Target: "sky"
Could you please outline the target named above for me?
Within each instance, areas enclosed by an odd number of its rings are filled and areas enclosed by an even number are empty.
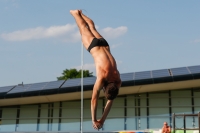
[[[0,0],[0,86],[8,86],[20,84],[22,82],[26,84],[43,82],[56,81],[58,77],[62,75],[63,70],[68,69],[75,68],[79,70],[81,68],[82,44],[80,35],[74,19],[68,12],[73,9],[82,9],[84,13],[93,20],[98,31],[108,42],[110,46],[111,52],[117,62],[117,66],[120,73],[138,72],[145,71],[200,65],[200,0],[130,0],[122,1],[111,0],[107,1],[81,0],[43,0],[39,1],[31,0]],[[94,61],[88,51],[83,49],[83,68],[92,72],[94,76],[96,75]]]

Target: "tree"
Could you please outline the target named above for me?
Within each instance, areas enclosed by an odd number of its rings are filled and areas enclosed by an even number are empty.
[[[56,78],[59,80],[64,80],[77,78],[81,78],[81,72],[82,70],[77,71],[76,69],[67,69],[63,70],[62,76]],[[89,70],[83,70],[83,77],[93,77],[92,73],[94,72],[89,72]]]

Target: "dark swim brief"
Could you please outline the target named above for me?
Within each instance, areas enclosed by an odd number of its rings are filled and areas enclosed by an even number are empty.
[[[89,53],[91,49],[96,46],[109,46],[107,42],[104,38],[98,38],[100,39],[94,38],[91,43],[89,47],[88,48]]]

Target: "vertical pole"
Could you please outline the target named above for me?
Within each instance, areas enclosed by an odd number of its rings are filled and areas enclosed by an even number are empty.
[[[83,63],[84,57],[83,44],[83,43],[82,41],[81,48],[81,71],[82,69],[81,74],[81,133],[83,133],[83,103],[84,105],[83,100],[83,67],[84,61]],[[85,11],[87,10],[81,9]]]
[[[198,122],[199,128],[198,126],[199,130],[199,133],[200,133],[200,112],[198,112]]]
[[[173,125],[172,122],[173,124],[172,118],[173,120],[172,116],[173,118],[172,113],[172,106],[171,108],[172,103],[171,100],[172,102],[171,96],[171,92],[170,89],[168,93],[169,99],[168,97],[169,101],[169,115],[170,127],[174,126]]]
[[[50,112],[51,110],[50,109],[51,107],[49,102],[48,107],[48,131],[50,131]]]
[[[50,131],[54,130],[53,129],[53,123],[54,111],[54,103],[51,103],[51,119],[50,123],[51,121]]]
[[[128,129],[127,128],[127,96],[125,96],[124,99],[124,130]]]
[[[191,92],[191,98],[192,104],[191,102],[192,106],[192,114],[195,114],[194,101],[194,91],[192,87]],[[193,118],[193,122],[192,125],[194,129],[195,127],[195,116],[191,117]]]
[[[58,131],[62,130],[61,129],[61,122],[62,118],[61,120],[62,114],[62,102],[60,100],[59,107],[59,120]]]
[[[138,124],[138,128],[140,131],[141,127],[141,115],[140,117],[141,113],[140,110],[141,112],[141,105],[140,107],[141,103],[140,105],[141,100],[139,95],[138,102],[138,115],[139,119]]]
[[[183,114],[184,126],[184,133],[186,133],[186,123],[185,118],[185,114]]]
[[[146,99],[147,111],[147,115],[146,113],[147,117],[147,129],[149,129],[149,93],[146,93]]]
[[[135,121],[136,125],[136,130],[138,130],[138,101],[137,103],[138,99],[136,94],[134,97],[135,97],[135,119],[136,117]]]
[[[176,133],[175,120],[175,113],[173,113],[173,127],[174,133]]]
[[[83,133],[83,44],[81,44],[81,133]]]
[[[38,104],[38,111],[37,124],[37,131],[39,131],[40,127],[40,121],[41,109],[41,104]]]
[[[15,130],[17,133],[19,125],[20,113],[20,108],[21,110],[20,106],[17,106],[17,114],[16,125]]]

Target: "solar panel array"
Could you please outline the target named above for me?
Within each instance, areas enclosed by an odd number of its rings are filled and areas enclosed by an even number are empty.
[[[172,68],[171,71],[173,76],[177,76],[182,75],[190,74],[190,73],[187,68],[188,67],[183,67],[179,68]]]
[[[27,90],[27,92],[32,91],[39,91],[43,89],[48,83],[49,82],[45,82],[41,83],[36,83],[31,85]]]
[[[60,81],[45,82],[40,83],[28,84],[17,86],[12,90],[7,94],[10,94],[18,93],[27,92],[40,91],[44,90],[57,89],[66,81],[64,80],[58,80]]]
[[[81,78],[77,78],[79,79],[69,79],[60,87],[62,88],[71,87],[80,86],[81,84]]]
[[[134,73],[124,73],[126,74],[121,74],[120,77],[122,82],[125,81],[132,81],[133,79]]]
[[[191,66],[187,68],[190,70],[189,71],[193,74],[200,73],[200,66]]]
[[[64,80],[57,80],[59,81],[55,81],[49,82],[45,87],[44,85],[43,90],[57,89],[58,88],[66,81]]]
[[[16,86],[8,86],[4,87],[0,87],[0,93],[6,93],[11,90],[11,89],[15,87]]]
[[[17,86],[13,89],[6,94],[20,93],[25,92],[29,89],[29,87],[32,85],[30,84],[25,84],[27,85],[23,85]]]
[[[147,79],[147,80],[155,78],[156,79],[167,77],[171,77],[170,72],[173,74],[171,75],[175,77],[177,76],[178,77],[182,75],[188,75],[190,76],[191,74],[196,75],[194,74],[198,75],[195,77],[199,78],[198,76],[200,73],[200,65],[198,66],[193,66],[176,68],[168,69],[155,70],[151,71],[147,71],[131,73],[125,73],[120,75],[122,82],[131,81],[139,82],[140,80],[142,81]],[[22,93],[26,92],[39,91],[56,89],[63,88],[67,88],[79,86],[81,85],[81,78],[77,78],[79,79],[69,79],[65,81],[66,80],[61,80],[49,82],[36,83],[32,84],[27,84],[15,86],[12,86],[0,87],[0,94],[6,93],[9,94]],[[96,77],[87,77],[83,79],[83,85],[86,86],[94,85],[96,80]]]
[[[155,78],[167,77],[170,76],[169,70],[167,69],[163,69],[161,70],[156,70],[152,71],[152,77]]]
[[[96,80],[96,77],[85,77],[87,78],[83,78],[83,85],[94,85]]]
[[[135,77],[134,78],[135,80],[148,79],[152,78],[151,73],[151,71],[144,71],[142,72],[135,72]]]

